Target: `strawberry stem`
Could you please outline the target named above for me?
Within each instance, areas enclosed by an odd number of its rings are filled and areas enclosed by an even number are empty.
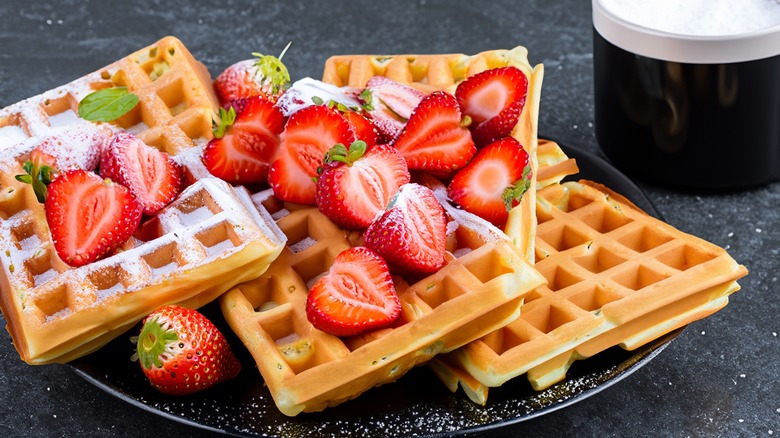
[[[47,165],[38,165],[29,160],[22,166],[26,173],[17,175],[14,178],[22,183],[31,184],[37,199],[40,203],[44,203],[48,192],[48,186],[51,182],[52,178],[52,168]]]
[[[142,366],[146,369],[150,369],[153,365],[157,367],[162,367],[162,357],[168,343],[175,341],[179,339],[178,334],[172,330],[166,330],[158,320],[157,317],[146,322],[143,326],[137,342],[137,354]]]
[[[264,55],[257,52],[253,52],[254,56],[258,57],[256,65],[261,76],[261,83],[272,85],[273,95],[285,88],[291,79],[288,70],[281,60],[291,45],[291,40],[283,50],[278,58],[271,55]]]
[[[505,189],[503,193],[503,200],[507,211],[510,211],[514,205],[514,201],[520,201],[523,195],[527,192],[530,187],[531,181],[530,182],[531,165],[527,164],[524,168],[521,178],[516,181],[510,186]]]
[[[324,163],[330,163],[335,161],[344,163],[350,166],[365,154],[368,145],[362,140],[356,140],[350,145],[348,150],[342,143],[334,145],[331,149],[327,151],[324,157]]]
[[[236,110],[232,105],[228,111],[223,108],[219,108],[218,122],[213,122],[213,133],[215,138],[222,138],[225,134],[228,128],[228,127],[232,126],[235,121],[236,117]]]

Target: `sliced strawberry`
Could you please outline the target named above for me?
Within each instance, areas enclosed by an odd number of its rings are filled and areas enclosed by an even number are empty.
[[[366,88],[359,97],[382,137],[380,141],[389,142],[396,138],[400,133],[414,110],[425,96],[422,92],[411,87],[397,82],[383,76],[374,76],[366,83]]]
[[[472,118],[471,128],[474,140],[479,148],[496,140],[510,135],[517,123],[524,106],[527,94],[528,80],[525,74],[518,68],[511,66],[487,70],[472,76],[460,83],[456,89],[456,98],[464,113]]]
[[[281,142],[269,170],[268,179],[275,196],[284,201],[305,204],[314,204],[315,180],[317,176],[317,169],[321,166],[325,153],[336,144],[351,144],[356,138],[349,123],[337,110],[319,105],[304,108],[295,113],[289,118],[281,135]]]
[[[448,187],[448,193],[451,200],[467,210],[499,226],[503,226],[507,219],[509,210],[518,203],[530,184],[530,167],[528,154],[516,139],[508,137],[492,143],[480,150],[468,165],[455,174]]]
[[[444,265],[446,232],[446,218],[443,208],[429,188],[415,183],[411,183],[403,186],[387,208],[369,226],[364,235],[364,244],[383,257],[393,271],[400,274],[413,273],[425,274],[437,271]]]
[[[365,229],[379,212],[385,208],[392,197],[401,186],[409,182],[410,175],[404,159],[397,150],[387,145],[376,145],[368,148],[363,141],[356,141],[347,149],[342,145],[337,145],[328,152],[322,172],[317,179],[315,197],[315,202],[319,209],[336,224],[347,229]]]
[[[232,111],[221,111],[220,124],[215,131],[215,138],[209,141],[203,152],[203,162],[207,169],[215,176],[234,184],[266,183],[271,160],[280,143],[280,135],[284,127],[284,117],[280,110],[270,101],[259,96],[233,101]]]
[[[191,394],[208,388],[218,383],[236,377],[241,369],[241,364],[233,353],[225,337],[211,321],[198,311],[174,305],[162,307],[146,317],[137,341],[137,354],[141,368],[152,386],[165,394],[176,395]]]
[[[47,220],[55,250],[61,259],[70,266],[81,266],[99,259],[111,253],[120,245],[127,240],[138,227],[142,216],[142,207],[126,187],[85,170],[71,170],[59,174],[50,184],[44,206]]]
[[[391,324],[400,314],[401,308],[389,270],[384,260],[371,250],[365,247],[352,247],[338,254],[328,272],[313,285],[309,292],[306,305],[307,318],[316,328],[336,336],[349,336]]]
[[[443,91],[436,91],[424,98],[412,114],[403,130],[393,144],[405,158],[410,169],[426,171],[440,177],[446,177],[465,165],[477,151],[467,126],[469,120],[463,120],[460,109],[454,96]]]
[[[228,106],[233,100],[257,96],[261,96],[275,102],[283,92],[290,80],[289,74],[281,59],[289,46],[289,44],[278,58],[273,56],[254,53],[257,58],[240,61],[226,68],[214,81],[214,88],[221,105]]]
[[[375,125],[364,115],[360,112],[351,110],[348,110],[342,113],[350,124],[355,134],[356,139],[364,141],[368,147],[374,146],[377,142],[379,137]]]
[[[105,147],[101,156],[100,169],[101,176],[112,180],[127,187],[143,207],[143,212],[148,215],[153,214],[173,200],[180,192],[182,188],[182,172],[180,166],[172,160],[168,154],[148,145],[130,133],[121,132],[116,134],[109,144]]]

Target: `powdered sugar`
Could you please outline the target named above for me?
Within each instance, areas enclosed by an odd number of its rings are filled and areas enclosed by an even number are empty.
[[[626,21],[650,28],[677,34],[711,36],[742,34],[769,28],[780,25],[780,3],[776,0],[655,0],[638,1],[634,0],[600,0],[605,8]]]

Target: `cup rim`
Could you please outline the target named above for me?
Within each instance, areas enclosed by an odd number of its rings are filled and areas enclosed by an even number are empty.
[[[593,25],[596,31],[610,43],[632,53],[656,59],[674,62],[701,64],[714,64],[753,61],[773,57],[780,54],[780,24],[759,30],[737,34],[721,35],[691,35],[662,31],[627,21],[609,10],[602,4],[602,0],[592,0],[593,16]]]

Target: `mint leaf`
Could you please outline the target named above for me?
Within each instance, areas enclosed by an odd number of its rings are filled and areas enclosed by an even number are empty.
[[[119,118],[134,108],[139,101],[139,97],[127,90],[127,87],[114,87],[99,90],[87,95],[79,104],[78,113],[81,118],[91,121],[111,122]]]

